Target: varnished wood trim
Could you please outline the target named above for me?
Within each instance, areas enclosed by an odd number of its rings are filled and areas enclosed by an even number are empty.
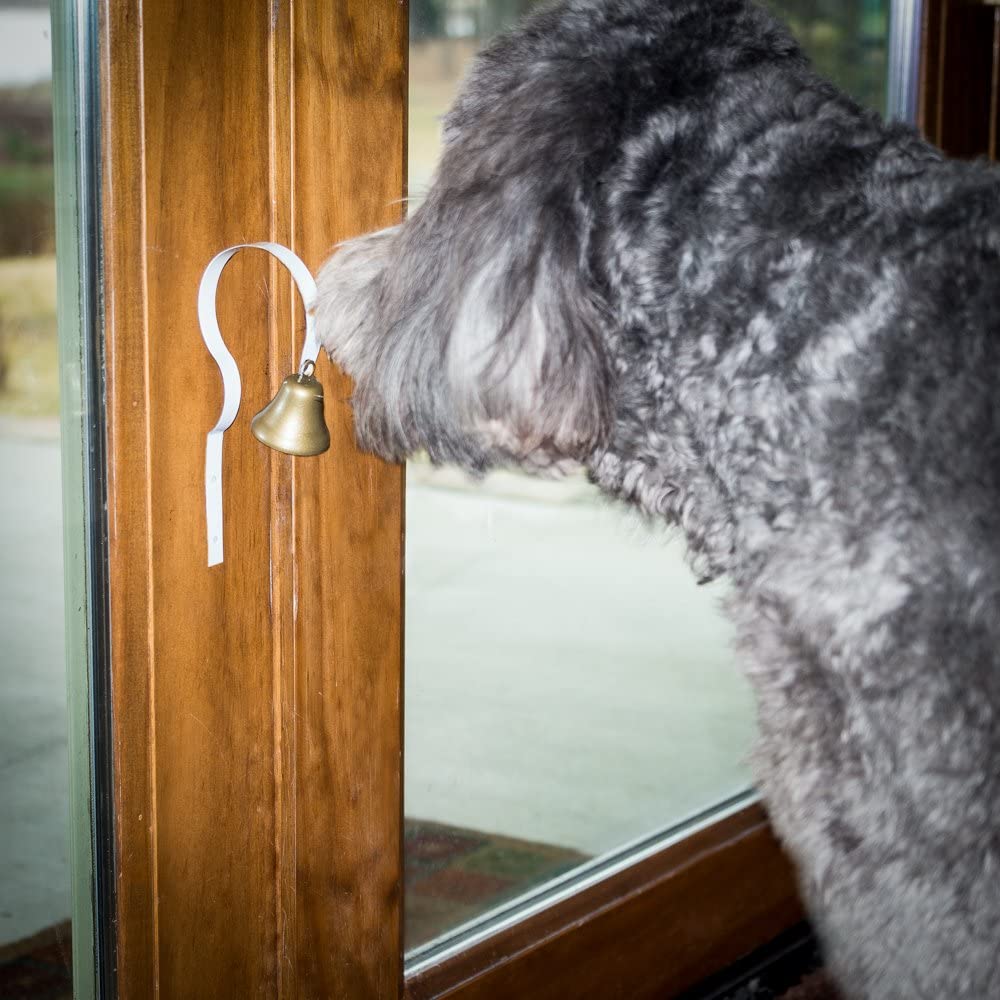
[[[927,137],[950,155],[962,157],[988,156],[996,158],[1000,78],[999,11],[996,5],[978,0],[927,0],[922,51],[919,124]]]
[[[155,749],[152,661],[154,622],[152,602],[150,477],[149,456],[150,371],[146,301],[145,156],[141,22],[131,4],[101,3],[102,184],[109,546],[112,687],[114,806],[116,854],[117,987],[121,998],[154,996],[157,979],[157,917]],[[121,93],[137,98],[131,113],[111,118],[111,109],[122,109]]]
[[[406,1000],[427,1000],[438,997],[484,1000],[513,996],[521,1000],[601,1000],[673,996],[767,942],[803,919],[791,867],[772,835],[762,808],[755,805],[696,833],[633,866],[407,980]]]
[[[296,615],[294,620],[295,694],[296,959],[299,996],[395,999],[401,990],[402,796],[402,520],[403,470],[357,451],[349,402],[352,385],[322,358],[317,373],[325,385],[332,446],[327,461],[296,463],[293,482]],[[339,241],[400,220],[405,179],[407,8],[395,0],[298,0],[291,6],[293,95],[294,247],[316,269]]]
[[[402,470],[359,453],[354,446],[347,379],[322,362],[333,448],[323,457],[302,461],[269,452],[251,438],[246,425],[294,363],[301,341],[301,312],[287,276],[261,254],[243,253],[226,270],[219,293],[219,320],[244,377],[243,408],[225,443],[226,563],[206,567],[203,486],[204,439],[220,410],[220,381],[198,335],[194,301],[202,268],[222,246],[267,238],[289,244],[315,270],[339,240],[399,220],[404,190],[407,10],[398,0],[277,0],[273,3],[101,0],[101,53],[112,659],[120,996],[127,998],[307,997],[394,998],[401,991]]]
[[[990,90],[988,153],[990,159],[996,161],[998,154],[998,126],[1000,126],[1000,6],[996,6],[993,13],[992,68]]]
[[[925,0],[922,13],[917,124],[922,133],[932,142],[939,143],[940,127],[939,112],[941,100],[941,64],[946,17],[946,0]]]

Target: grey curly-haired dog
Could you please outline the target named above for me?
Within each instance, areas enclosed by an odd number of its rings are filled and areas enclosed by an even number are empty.
[[[757,695],[760,733],[755,768],[775,825],[800,867],[803,891],[837,980],[851,1000],[1000,998],[1000,188],[1000,174],[982,164],[950,163],[906,126],[888,125],[816,75],[784,26],[745,0],[561,0],[544,8],[480,54],[446,123],[444,156],[428,199],[404,225],[344,244],[322,271],[319,316],[325,347],[356,381],[354,408],[360,445],[394,461],[424,448],[434,460],[478,470],[510,464],[531,468],[581,462],[604,491],[684,528],[694,570],[704,579],[728,574],[745,667]]]

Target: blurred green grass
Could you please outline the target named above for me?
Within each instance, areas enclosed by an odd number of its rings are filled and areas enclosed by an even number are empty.
[[[22,417],[49,417],[59,415],[59,375],[56,312],[56,279],[54,254],[0,259],[0,414]]]
[[[54,183],[52,166],[23,163],[0,163],[0,252],[5,256],[17,256],[40,253],[51,253],[54,249]]]

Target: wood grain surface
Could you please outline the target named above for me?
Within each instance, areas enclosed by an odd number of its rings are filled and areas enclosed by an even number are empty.
[[[315,269],[337,240],[398,220],[404,187],[407,10],[395,0],[277,0],[272,4],[103,1],[101,38],[106,334],[108,389],[119,989],[123,998],[396,997],[400,989],[402,518],[403,472],[355,451],[346,380],[324,361],[317,372],[326,389],[332,449],[320,458],[294,460],[266,450],[249,435],[248,421],[295,364],[303,323],[290,281],[264,254],[245,250],[227,267],[219,292],[220,325],[244,377],[243,409],[225,441],[225,563],[206,567],[203,485],[204,440],[221,407],[220,377],[199,336],[194,303],[201,272],[215,251],[234,243],[270,239],[290,245]]]
[[[984,156],[996,161],[1000,136],[1000,6],[980,0],[926,0],[922,43],[919,124],[926,136],[951,156],[966,158]]]

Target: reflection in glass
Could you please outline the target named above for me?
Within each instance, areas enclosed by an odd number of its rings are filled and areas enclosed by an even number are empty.
[[[723,586],[697,587],[684,563],[682,544],[602,499],[581,476],[553,483],[502,471],[475,485],[453,470],[432,468],[418,460],[409,464],[407,489],[406,754],[406,858],[405,941],[411,960],[426,945],[511,900],[729,800],[749,786],[745,760],[754,731],[752,700],[732,661],[730,629],[717,610]],[[535,5],[529,0],[411,0],[409,180],[414,202],[427,190],[439,153],[439,122],[469,61],[482,41]],[[887,1],[776,0],[774,6],[792,25],[825,73],[876,108],[884,104]]]
[[[0,554],[0,796],[0,983],[18,983],[18,996],[70,997],[69,947],[70,881],[68,862],[68,759],[63,614],[63,571],[59,418],[59,370],[56,332],[52,98],[49,11],[43,4],[0,5]]]

